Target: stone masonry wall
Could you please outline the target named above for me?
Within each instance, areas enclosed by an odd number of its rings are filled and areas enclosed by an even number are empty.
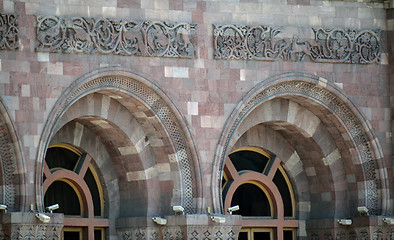
[[[71,83],[85,74],[104,67],[115,66],[125,68],[154,82],[164,91],[179,109],[185,118],[193,136],[200,159],[203,182],[204,207],[212,207],[211,185],[212,163],[223,126],[234,107],[252,87],[270,77],[286,72],[305,72],[324,78],[338,86],[362,112],[369,121],[380,144],[384,155],[389,179],[393,179],[393,164],[392,160],[390,86],[388,53],[384,37],[380,63],[364,64],[334,63],[317,63],[307,60],[301,62],[291,61],[220,60],[214,59],[213,32],[213,24],[266,25],[276,27],[292,27],[301,32],[312,27],[351,29],[391,30],[386,28],[386,10],[382,4],[366,1],[275,0],[255,1],[192,1],[170,0],[121,0],[115,1],[93,0],[79,1],[75,0],[53,1],[42,0],[38,1],[28,0],[23,1],[0,0],[0,10],[6,13],[14,13],[18,15],[19,32],[19,49],[0,51],[0,95],[15,122],[16,132],[22,144],[26,175],[26,207],[36,203],[35,194],[35,169],[36,163],[43,160],[37,158],[37,149],[41,134],[49,113],[57,100]],[[98,18],[125,18],[137,20],[154,20],[191,23],[197,24],[195,58],[189,59],[177,58],[125,56],[110,54],[75,54],[36,52],[36,15],[76,16]],[[393,193],[390,194],[391,206],[393,205]]]

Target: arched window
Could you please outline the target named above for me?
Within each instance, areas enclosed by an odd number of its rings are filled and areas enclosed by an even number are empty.
[[[239,236],[239,240],[281,240],[279,239],[291,240],[295,240],[295,231],[298,226],[298,222],[295,215],[295,200],[291,184],[287,175],[279,159],[256,147],[244,147],[232,152],[227,159],[224,167],[222,183],[223,197],[223,202],[225,209],[236,205],[240,205],[240,210],[234,213],[243,216],[241,232]]]
[[[105,231],[108,226],[108,220],[104,215],[104,204],[103,191],[97,174],[93,166],[92,158],[88,154],[83,153],[73,146],[64,144],[52,145],[47,150],[44,166],[44,180],[43,184],[44,200],[45,207],[55,204],[59,204],[59,208],[56,212],[64,213],[65,217],[64,226],[62,233],[62,239],[79,240],[84,239],[105,240]]]

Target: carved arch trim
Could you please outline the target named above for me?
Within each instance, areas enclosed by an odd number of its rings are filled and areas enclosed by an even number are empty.
[[[352,101],[337,87],[333,84],[322,78],[311,74],[303,73],[287,73],[278,75],[263,81],[249,92],[243,98],[234,109],[224,127],[218,144],[214,159],[212,179],[212,186],[220,186],[223,167],[227,156],[231,150],[232,139],[236,130],[242,121],[247,117],[250,112],[263,103],[272,99],[282,96],[302,96],[327,109],[339,120],[352,140],[357,151],[359,164],[361,165],[364,172],[365,190],[365,199],[367,207],[374,213],[380,213],[381,209],[385,210],[387,206],[382,206],[388,196],[383,190],[380,194],[380,190],[386,188],[388,179],[385,179],[386,174],[378,175],[377,169],[385,171],[383,159],[383,154],[379,143],[368,121]],[[213,187],[212,192],[214,207],[216,211],[220,212],[223,210],[219,200],[221,197],[219,187]]]
[[[6,107],[0,97],[0,154],[3,188],[2,193],[3,191],[2,203],[7,205],[9,211],[19,211],[25,205],[24,203],[25,199],[22,198],[25,194],[23,173],[25,173],[23,161],[23,154],[20,142],[17,136],[16,129]]]
[[[180,112],[175,105],[170,99],[157,85],[143,77],[124,69],[115,67],[100,69],[83,76],[75,81],[66,89],[53,108],[44,127],[43,133],[39,145],[36,166],[36,182],[42,182],[43,161],[44,161],[46,150],[54,133],[58,122],[69,107],[79,99],[91,93],[104,90],[118,91],[123,94],[127,94],[137,99],[145,104],[157,117],[166,130],[174,150],[174,154],[178,162],[182,179],[182,186],[183,196],[182,203],[187,213],[194,213],[201,208],[201,203],[197,200],[202,194],[201,180],[197,153],[194,146],[194,141]],[[42,202],[42,189],[36,185],[37,201],[38,203]]]

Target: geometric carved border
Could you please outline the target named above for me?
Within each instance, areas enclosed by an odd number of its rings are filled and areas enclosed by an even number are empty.
[[[305,36],[300,36],[290,33],[292,36],[281,33],[287,28],[281,29],[268,26],[258,26],[236,25],[228,24],[230,25],[214,25],[214,37],[215,59],[247,59],[271,61],[279,60],[292,61],[304,61],[306,56],[314,62],[343,63],[359,63],[363,64],[372,63],[379,63],[381,51],[380,31],[365,30],[345,29],[333,28],[335,29],[315,28],[309,29],[315,38],[310,40],[304,40],[309,35],[304,33]],[[304,29],[299,32],[306,31]]]
[[[175,114],[168,105],[163,98],[158,95],[154,90],[142,83],[129,77],[114,75],[102,76],[85,83],[75,88],[56,111],[54,118],[59,119],[60,115],[64,113],[66,107],[70,106],[75,101],[88,94],[99,90],[110,89],[125,91],[145,103],[156,115],[161,121],[168,133],[173,144],[179,165],[182,178],[182,187],[183,193],[182,204],[186,213],[193,213],[195,209],[194,197],[196,193],[195,187],[193,187],[193,183],[195,174],[193,168],[192,155],[188,146],[185,134]]]
[[[20,180],[17,176],[18,169],[17,160],[21,156],[17,156],[19,144],[15,141],[16,137],[10,134],[15,134],[15,130],[11,121],[12,121],[5,107],[0,98],[0,157],[2,174],[3,190],[3,199],[0,200],[5,202],[1,204],[6,204],[9,211],[17,211],[19,206],[19,192]]]
[[[52,225],[36,224],[38,225],[30,224],[22,224],[17,226],[16,226],[12,233],[12,238],[10,239],[44,239],[57,240],[61,239],[60,234],[61,236],[61,231],[63,227],[62,225]]]
[[[238,113],[235,117],[226,135],[227,137],[224,142],[220,157],[220,166],[222,166],[226,158],[227,150],[233,134],[240,123],[248,114],[252,110],[267,100],[284,94],[289,95],[299,95],[306,96],[318,102],[326,107],[340,119],[349,132],[361,158],[360,160],[364,170],[366,183],[366,205],[371,212],[372,213],[378,213],[381,206],[378,196],[378,182],[376,174],[377,165],[372,146],[366,132],[356,116],[342,100],[332,93],[320,86],[316,84],[300,80],[290,80],[292,81],[283,82],[272,85],[253,95],[251,99],[243,104],[242,108],[238,109]]]
[[[17,49],[19,46],[19,39],[17,15],[13,14],[8,14],[0,13],[0,49],[5,50],[3,49],[12,50]]]
[[[146,56],[161,57],[159,56],[168,57],[194,58],[195,52],[195,48],[196,24],[180,23],[171,23],[159,21],[138,21],[127,19],[120,19],[98,18],[74,17],[37,16],[37,38],[38,44],[35,50],[39,51],[61,53],[91,53],[110,54]]]
[[[171,240],[175,239],[178,240],[184,239],[197,240],[217,240],[221,239],[232,240],[237,240],[237,233],[239,232],[240,226],[222,226],[204,225],[206,226],[198,225],[194,225],[190,225],[182,226],[174,226],[152,227],[127,228],[121,229],[116,229],[120,240],[142,240],[146,239],[153,240],[160,240],[158,239]]]
[[[16,159],[14,147],[13,142],[6,124],[1,117],[0,120],[0,158],[2,166],[3,173],[4,187],[4,194],[5,202],[2,204],[6,204],[10,210],[15,210],[17,190],[16,190],[18,185],[16,175],[15,175],[17,167],[16,166]]]

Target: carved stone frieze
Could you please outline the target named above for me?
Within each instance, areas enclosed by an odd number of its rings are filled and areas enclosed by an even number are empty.
[[[299,36],[293,33],[282,34],[282,29],[266,26],[226,25],[214,25],[214,37],[215,59],[242,59],[265,60],[272,61],[276,60],[299,61],[304,61],[306,55],[310,59],[315,62],[346,63],[372,63],[379,62],[381,50],[380,35],[380,31],[365,30],[361,31],[352,29],[335,29],[313,28],[310,34],[314,36],[314,39],[304,40],[306,36]]]
[[[10,239],[43,239],[41,240],[48,239],[55,240],[60,239],[62,226],[58,225],[38,225],[24,224],[26,225],[21,225],[14,229],[12,233],[12,238]]]
[[[36,48],[37,51],[73,53],[89,53],[112,54],[127,55],[193,58],[195,53],[195,47],[196,25],[185,23],[172,23],[157,21],[138,21],[127,19],[94,18],[74,17],[37,16],[37,38],[38,44]]]
[[[153,240],[181,240],[185,239],[192,240],[236,240],[241,228],[241,216],[237,215],[221,215],[221,217],[225,218],[225,223],[216,223],[210,220],[210,216],[204,214],[198,215],[189,214],[191,215],[179,215],[165,216],[167,223],[166,225],[161,225],[153,224],[150,218],[141,218],[117,219],[117,231],[119,239],[124,240],[146,239]]]
[[[9,240],[15,240],[19,239],[22,240],[34,239],[45,240],[57,240],[61,238],[61,231],[63,227],[64,219],[64,215],[59,213],[47,214],[51,217],[50,222],[46,223],[43,223],[36,218],[34,212],[10,212],[6,213],[0,213],[0,239]]]
[[[360,227],[354,228],[350,227],[349,229],[341,230],[337,230],[333,229],[329,230],[328,229],[322,230],[317,230],[309,231],[308,236],[308,240],[349,240],[392,240],[394,236],[394,229],[387,226],[381,227],[371,227],[368,226],[364,227]]]
[[[0,13],[0,49],[5,50],[3,49],[12,50],[17,49],[19,46],[19,41],[18,26],[17,15],[15,14],[8,14]]]

